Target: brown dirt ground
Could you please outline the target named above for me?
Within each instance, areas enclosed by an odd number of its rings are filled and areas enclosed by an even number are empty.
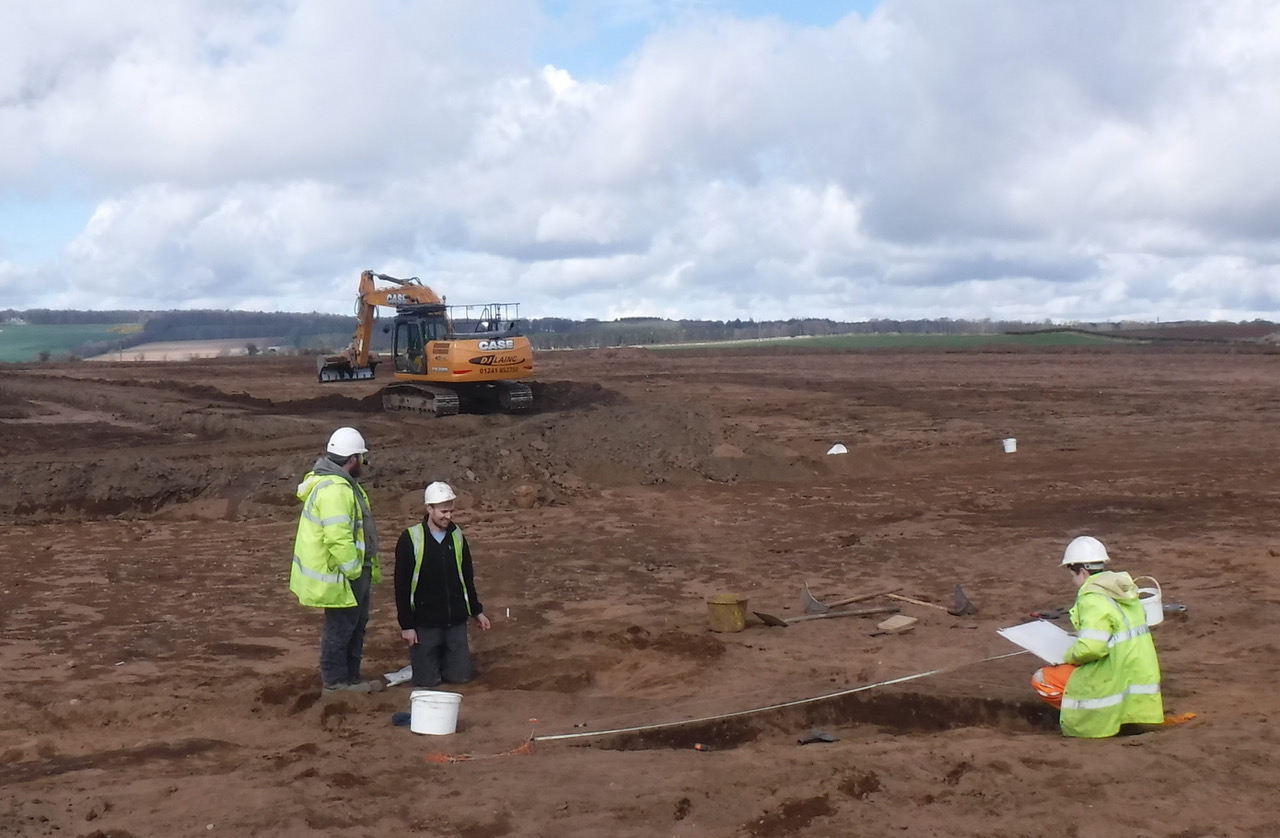
[[[830,353],[813,352],[653,353],[637,350],[542,353],[535,414],[433,418],[380,412],[374,382],[318,386],[308,358],[260,358],[171,363],[9,367],[0,372],[0,549],[6,557],[0,589],[0,833],[22,836],[548,836],[1276,836],[1277,744],[1277,543],[1280,353],[1117,348],[1093,351]],[[297,483],[333,427],[357,425],[374,448],[370,490],[384,540],[414,521],[424,481],[454,481],[493,630],[472,635],[482,675],[464,687],[458,734],[422,737],[390,722],[410,701],[404,685],[373,696],[321,698],[316,670],[319,614],[299,606],[286,589]],[[1169,712],[1199,714],[1189,723],[1105,741],[1066,741],[1028,690],[1029,655],[984,660],[1016,650],[994,631],[1073,598],[1057,560],[1068,538],[1087,531],[1105,540],[1121,568],[1159,578],[1166,598],[1189,609],[1156,628]],[[707,595],[740,591],[755,609],[794,617],[802,582],[826,598],[896,586],[913,598],[946,604],[958,582],[982,610],[976,618],[900,603],[920,623],[911,634],[871,637],[874,619],[848,618],[723,634],[708,631]],[[808,704],[650,731],[537,742],[530,753],[507,754],[535,736],[607,730],[727,714],[937,670],[941,673]],[[388,583],[376,590],[365,674],[390,672],[405,664]],[[840,737],[833,744],[797,744],[816,725]],[[1001,453],[1005,436],[1018,438],[1017,454]]]

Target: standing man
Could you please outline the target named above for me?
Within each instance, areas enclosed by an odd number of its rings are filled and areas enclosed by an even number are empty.
[[[456,495],[448,483],[432,482],[424,491],[426,510],[423,521],[405,530],[400,537],[396,549],[395,584],[398,617],[402,637],[409,646],[413,686],[431,689],[442,682],[465,683],[474,677],[474,667],[468,641],[468,618],[474,618],[482,630],[488,630],[492,625],[485,615],[475,587],[470,549],[461,531],[452,520]]]
[[[1080,536],[1069,543],[1060,564],[1070,572],[1079,594],[1069,613],[1078,638],[1065,654],[1065,664],[1043,667],[1032,676],[1032,686],[1047,703],[1060,708],[1060,727],[1067,737],[1100,738],[1114,736],[1123,724],[1162,724],[1164,720],[1158,659],[1139,594],[1130,574],[1105,570],[1110,558],[1103,544],[1091,536]]]
[[[371,585],[381,581],[376,530],[367,495],[357,481],[366,463],[367,446],[363,437],[355,428],[343,427],[333,432],[328,442],[326,455],[319,458],[296,490],[303,506],[296,534],[289,586],[302,605],[325,609],[320,648],[320,668],[324,692],[375,692],[382,687],[381,681],[363,682],[360,673],[365,633],[370,609]]]

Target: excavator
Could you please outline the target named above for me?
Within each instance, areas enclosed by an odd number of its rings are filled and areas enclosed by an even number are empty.
[[[367,270],[361,272],[356,309],[357,324],[351,345],[339,355],[317,357],[317,372],[320,383],[373,379],[381,358],[369,349],[379,306],[396,308],[394,322],[382,328],[393,333],[392,360],[395,380],[381,390],[385,410],[418,410],[441,416],[456,414],[462,407],[513,412],[529,408],[532,403],[532,388],[518,380],[533,377],[532,347],[519,329],[518,303],[494,303],[486,305],[452,306],[416,277],[402,279]]]

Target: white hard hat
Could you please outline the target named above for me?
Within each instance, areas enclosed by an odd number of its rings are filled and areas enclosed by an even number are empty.
[[[1065,566],[1074,565],[1099,565],[1109,563],[1109,556],[1103,544],[1096,538],[1089,536],[1080,536],[1071,541],[1064,552],[1061,565]]]
[[[368,452],[364,438],[356,429],[348,427],[342,427],[333,432],[328,442],[327,449],[328,453],[340,456],[347,457],[357,454],[363,454]]]
[[[446,483],[438,481],[432,483],[427,486],[424,492],[424,502],[429,505],[445,503],[456,499],[456,495],[450,486]]]

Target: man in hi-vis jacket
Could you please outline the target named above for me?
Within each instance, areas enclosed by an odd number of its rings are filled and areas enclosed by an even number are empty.
[[[373,692],[382,688],[382,680],[365,682],[360,673],[365,633],[370,611],[371,585],[381,581],[376,530],[366,493],[358,482],[368,450],[362,435],[352,427],[337,428],[328,441],[326,454],[319,458],[298,487],[297,496],[303,505],[296,534],[289,586],[302,605],[325,609],[320,648],[320,669],[324,692]]]

